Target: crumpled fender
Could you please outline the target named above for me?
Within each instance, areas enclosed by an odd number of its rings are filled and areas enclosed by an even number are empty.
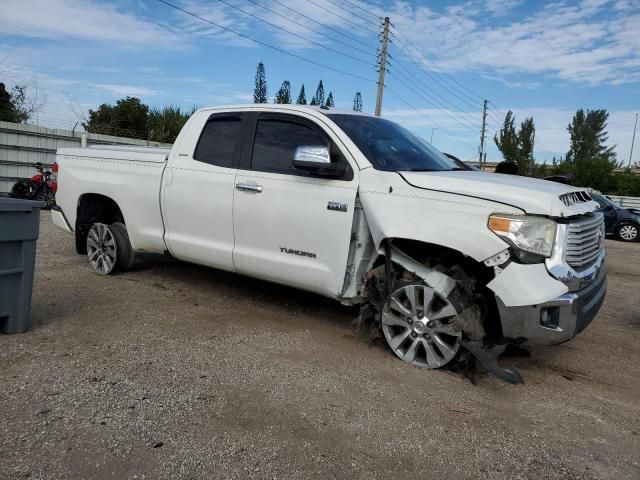
[[[568,292],[568,286],[550,276],[544,264],[520,264],[512,261],[508,266],[491,281],[487,286],[501,299],[505,306],[510,307],[541,304],[552,300]]]
[[[443,192],[422,190],[408,185],[398,174],[391,172],[371,171],[367,169],[360,172],[360,180],[359,195],[376,248],[380,248],[382,241],[387,238],[405,238],[443,246],[456,250],[480,262],[504,250],[508,245],[487,228],[488,217],[494,213],[504,213],[521,214],[525,212],[512,207],[487,200]]]

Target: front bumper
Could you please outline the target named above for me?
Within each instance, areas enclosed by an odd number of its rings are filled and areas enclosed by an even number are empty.
[[[508,307],[496,296],[504,336],[524,344],[537,346],[558,344],[569,340],[586,328],[595,317],[604,300],[607,288],[606,267],[602,265],[595,280],[586,287],[580,290],[564,294],[550,301],[536,305]]]

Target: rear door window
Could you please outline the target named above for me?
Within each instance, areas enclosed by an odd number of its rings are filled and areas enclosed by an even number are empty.
[[[197,145],[195,151],[193,158],[198,161],[218,166],[231,168],[236,165],[236,146],[242,131],[242,114],[229,114],[215,115],[209,118],[204,127]]]

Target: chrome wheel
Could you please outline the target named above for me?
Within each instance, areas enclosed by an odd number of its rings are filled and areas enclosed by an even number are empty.
[[[623,225],[619,230],[619,235],[623,240],[628,241],[635,241],[638,237],[638,228],[633,225]]]
[[[393,292],[385,304],[382,313],[382,330],[389,345],[396,355],[407,362],[420,367],[431,368],[439,368],[450,362],[456,355],[460,347],[461,333],[452,322],[458,313],[451,302],[436,292],[429,286],[422,284],[408,284],[400,287]]]
[[[107,275],[112,272],[116,264],[116,260],[118,251],[116,241],[113,233],[107,225],[100,223],[95,223],[89,231],[87,239],[87,251],[90,264],[92,269],[97,273]]]

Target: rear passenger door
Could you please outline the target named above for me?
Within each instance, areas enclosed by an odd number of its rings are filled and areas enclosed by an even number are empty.
[[[170,161],[166,168],[162,190],[163,199],[163,217],[165,224],[165,241],[171,254],[180,259],[232,271],[234,270],[232,254],[234,242],[232,208],[235,177],[239,160],[244,119],[243,113],[215,113],[195,120],[201,124],[188,124],[191,133],[177,145],[177,153]]]
[[[245,152],[236,177],[234,205],[234,223],[235,237],[234,260],[236,270],[241,273],[305,289],[333,297],[339,296],[344,282],[357,188],[357,169],[343,153],[345,147],[339,145],[339,138],[321,128],[313,119],[296,115],[269,113],[252,113],[247,129],[256,133],[245,144]],[[346,172],[341,178],[335,179],[318,177],[294,168],[292,164],[298,146],[330,146],[332,161],[345,163]]]

